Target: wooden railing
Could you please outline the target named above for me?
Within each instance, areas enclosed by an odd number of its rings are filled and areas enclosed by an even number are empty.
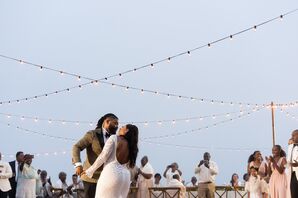
[[[229,186],[216,186],[215,197],[216,198],[247,198],[247,192],[244,191],[244,187],[236,187],[236,188]],[[150,198],[184,198],[180,196],[180,192],[181,192],[180,188],[173,188],[159,187],[155,187],[153,188],[149,188],[149,190]],[[186,187],[186,191],[185,198],[194,198],[198,198],[198,187]],[[129,198],[134,198],[136,197],[136,193],[138,189],[134,187],[130,189],[130,191]]]

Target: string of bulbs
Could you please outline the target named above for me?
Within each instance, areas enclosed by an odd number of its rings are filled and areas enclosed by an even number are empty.
[[[145,126],[147,126],[151,124],[163,125],[165,123],[170,123],[174,125],[177,123],[182,122],[190,123],[190,121],[198,121],[196,120],[202,121],[205,119],[212,118],[210,119],[215,119],[219,117],[229,117],[232,115],[236,114],[240,114],[240,115],[247,111],[251,111],[251,109],[247,109],[243,110],[242,109],[239,111],[235,111],[223,113],[219,113],[207,115],[195,116],[190,117],[192,116],[182,118],[166,119],[155,120],[139,121],[130,121],[118,122],[121,124],[128,124],[126,123],[135,124],[141,124]],[[62,119],[44,118],[37,116],[31,116],[8,113],[6,113],[0,112],[0,115],[5,116],[8,120],[12,117],[18,118],[22,121],[27,120],[35,121],[33,122],[36,123],[40,121],[44,121],[48,123],[49,124],[58,123],[63,125],[70,124],[75,124],[76,126],[83,125],[88,125],[93,126],[97,124],[97,122],[88,121],[74,120]]]
[[[174,144],[162,142],[146,141],[142,141],[150,145],[154,144],[153,145],[168,147],[171,147],[187,149],[193,150],[208,151],[213,150],[230,151],[236,151],[240,152],[242,151],[247,152],[251,152],[257,150],[270,150],[270,148],[241,148],[223,147],[206,147],[191,145]]]
[[[223,124],[237,120],[250,115],[254,112],[261,110],[259,109],[255,109],[250,112],[245,113],[236,117],[235,117],[221,121],[195,129],[190,130],[181,132],[158,136],[154,136],[142,138],[139,140],[141,141],[151,140],[154,139],[173,138],[177,136],[185,135],[191,133],[204,130],[205,129],[213,128]],[[32,134],[48,138],[69,142],[75,143],[77,140],[73,138],[58,136],[48,134],[43,132],[35,131],[30,129],[24,128],[20,126],[0,121],[0,124],[5,125],[8,127],[15,127],[18,131],[30,134]]]
[[[146,137],[141,140],[145,140],[160,139],[174,138],[178,136],[181,136],[196,132],[200,132],[200,131],[208,129],[218,127],[216,126],[222,125],[226,123],[241,119],[245,117],[247,117],[251,115],[251,114],[255,112],[259,112],[262,108],[258,109],[254,109],[253,111],[245,113],[241,115],[238,115],[238,116],[223,120],[218,122],[194,129],[184,131],[173,133],[168,133],[170,134],[156,136]]]
[[[47,66],[34,63],[24,60],[12,57],[6,55],[0,54],[0,57],[14,61],[39,68],[41,70],[47,70],[55,72],[61,75],[68,75],[76,78],[80,81],[82,79],[88,80],[90,81],[79,85],[46,93],[28,97],[3,101],[0,101],[0,105],[5,104],[19,103],[30,100],[34,100],[39,98],[46,97],[60,93],[64,92],[68,92],[73,89],[81,89],[85,86],[100,83],[112,85],[114,87],[124,88],[127,90],[129,89],[148,93],[160,95],[164,95],[170,97],[175,97],[186,99],[197,100],[205,102],[215,103],[222,104],[228,104],[233,105],[238,104],[239,106],[248,105],[248,106],[253,105],[252,103],[240,102],[236,102],[208,99],[194,97],[184,96],[179,95],[165,92],[160,92],[155,90],[151,90],[134,87],[129,86],[120,84],[106,82],[106,80],[116,77],[120,77],[126,74],[150,67],[152,68],[158,64],[165,62],[169,62],[172,60],[181,56],[187,55],[189,56],[193,52],[206,47],[210,47],[218,43],[228,39],[233,39],[234,37],[249,31],[251,30],[255,30],[260,27],[265,25],[278,19],[282,19],[286,16],[298,11],[298,8],[293,10],[285,13],[278,16],[257,24],[248,28],[213,41],[183,52],[167,57],[151,63],[131,69],[99,79],[94,79],[80,75],[61,70],[55,69]],[[259,105],[258,103],[254,105]]]

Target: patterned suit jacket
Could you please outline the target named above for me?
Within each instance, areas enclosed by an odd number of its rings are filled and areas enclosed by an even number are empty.
[[[83,164],[83,170],[85,170],[89,168],[95,161],[100,153],[101,153],[104,146],[104,141],[102,129],[98,129],[92,130],[87,132],[84,137],[77,142],[73,147],[72,152],[72,158],[73,164],[79,163],[82,162],[80,154],[81,151],[86,150],[86,159]],[[92,178],[88,178],[86,175],[82,175],[81,178],[84,181],[92,183],[96,183],[98,179],[103,168],[103,166],[96,170]]]

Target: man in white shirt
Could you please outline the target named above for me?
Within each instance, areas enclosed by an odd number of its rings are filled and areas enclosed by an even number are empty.
[[[151,165],[148,161],[148,157],[146,156],[144,156],[141,160],[141,166],[138,172],[138,176],[137,185],[138,189],[137,198],[148,198],[150,197],[148,188],[153,187],[153,177],[154,171]]]
[[[54,193],[54,196],[56,196],[60,198],[73,198],[71,190],[72,186],[68,186],[66,182],[67,174],[64,172],[60,172],[59,175],[59,179],[55,185],[54,184],[54,189],[56,189]]]
[[[84,189],[83,182],[80,180],[79,179],[77,175],[75,174],[72,175],[72,179],[73,183],[68,187],[70,188],[71,186],[72,196],[75,198],[83,198],[84,196]]]
[[[179,167],[177,163],[176,162],[172,163],[173,164],[167,166],[166,170],[165,170],[163,175],[166,179],[166,186],[168,186],[169,182],[172,180],[173,176],[173,175],[177,174],[181,177],[182,176],[182,172],[179,169]]]
[[[9,180],[12,176],[12,170],[9,164],[9,163],[2,161],[2,155],[0,152],[0,198],[7,198],[8,195],[8,191],[11,190],[11,186]]]
[[[210,154],[207,152],[205,152],[203,158],[195,169],[195,173],[196,173],[199,179],[198,186],[198,198],[214,198],[215,188],[215,178],[218,173],[218,168],[216,163],[210,160],[211,158]]]
[[[179,188],[180,188],[180,197],[184,198],[186,193],[186,188],[181,181],[180,176],[178,174],[174,174],[168,185],[168,187]],[[177,190],[168,190],[168,192],[173,198],[175,194],[176,194]],[[177,195],[174,197],[178,197],[178,195]]]
[[[294,198],[298,197],[298,180],[297,182],[298,176],[298,129],[292,132],[292,138],[293,144],[290,144],[288,148],[288,158],[287,160],[290,167],[290,185],[291,197]]]
[[[190,187],[197,187],[198,186],[197,181],[197,179],[194,175],[191,179],[191,181],[185,186]]]

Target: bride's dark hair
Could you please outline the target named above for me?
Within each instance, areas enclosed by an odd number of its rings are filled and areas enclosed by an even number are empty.
[[[124,138],[127,140],[129,149],[129,167],[132,168],[135,166],[136,162],[137,155],[139,150],[138,147],[138,133],[139,135],[138,129],[135,125],[127,124],[126,127],[128,130],[129,131],[125,134]]]

